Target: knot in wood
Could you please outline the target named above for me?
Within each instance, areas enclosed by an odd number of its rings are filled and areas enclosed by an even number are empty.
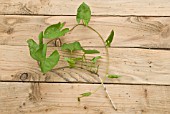
[[[22,73],[20,77],[21,80],[24,81],[28,79],[28,73]]]
[[[13,28],[10,28],[7,30],[7,34],[12,34],[14,30]]]

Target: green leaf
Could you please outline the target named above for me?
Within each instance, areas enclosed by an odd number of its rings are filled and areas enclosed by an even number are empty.
[[[84,50],[82,51],[86,54],[90,54],[101,53],[97,50]]]
[[[39,59],[36,60],[40,61],[44,60],[46,58],[47,44],[42,44],[41,48],[40,46],[39,49],[35,52],[35,56]]]
[[[81,96],[83,97],[87,97],[91,95],[93,93],[89,92],[85,92],[87,93],[82,93]]]
[[[36,53],[39,49],[39,45],[32,39],[31,39],[27,40],[27,41],[29,48],[30,52],[30,56],[34,59],[38,61],[39,59],[36,54]]]
[[[33,39],[29,39],[28,41],[27,39],[28,47],[29,45],[30,54],[32,58],[38,61],[40,61],[46,58],[46,54],[47,46],[46,44],[42,44],[40,47]]]
[[[43,32],[44,31],[40,32],[39,37],[38,35],[39,41],[39,46],[41,47],[43,44]]]
[[[119,78],[120,76],[112,74],[107,75],[108,78]]]
[[[81,20],[82,20],[84,24],[84,25],[88,26],[89,20],[90,22],[91,15],[91,11],[89,6],[83,2],[79,7],[77,10],[77,12],[76,19],[79,25],[80,21]]]
[[[64,23],[60,23],[59,21],[59,23],[51,25],[49,27],[48,26],[44,32],[44,38],[52,38],[50,39],[57,38],[63,36],[68,32],[69,32],[69,29],[68,28],[62,29],[64,25]]]
[[[64,60],[68,62],[70,67],[73,68],[71,67],[75,67],[76,62],[82,60],[82,58],[71,58],[65,57]]]
[[[81,61],[83,59],[80,57],[76,58],[72,58],[77,62],[78,61]]]
[[[111,46],[111,43],[113,39],[114,35],[114,32],[113,29],[105,42],[106,46],[109,47]]]
[[[101,56],[98,56],[94,57],[91,61],[94,63],[96,63],[98,59],[103,58]]]
[[[29,48],[31,57],[36,60],[39,61],[42,59],[43,59],[43,58],[46,54],[46,47],[43,43],[43,33],[42,31],[39,35],[39,45],[32,39],[27,40],[27,41]]]
[[[84,48],[82,48],[80,43],[78,42],[74,42],[72,43],[67,44],[65,42],[61,47],[62,50],[67,50],[71,52],[78,50],[82,50]]]
[[[42,55],[45,59],[46,58],[47,46],[47,44],[43,44]]]
[[[52,70],[52,67],[53,69],[58,62],[60,57],[60,56],[57,50],[55,50],[49,57],[41,61],[40,62],[40,67],[42,72],[45,73],[51,70]]]
[[[63,59],[68,62],[70,67],[71,67],[71,68],[75,66],[76,61],[71,58],[66,57],[66,58]]]
[[[34,40],[30,39],[27,41],[29,46],[30,52],[31,57],[39,62],[40,62],[40,67],[42,72],[45,73],[49,71],[58,63],[60,55],[59,57],[59,55],[58,51],[55,50],[48,58],[46,58],[47,44],[42,44],[42,46],[39,46]]]

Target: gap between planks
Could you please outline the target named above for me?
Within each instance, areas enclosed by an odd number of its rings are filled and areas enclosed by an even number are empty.
[[[170,50],[170,48],[155,48],[141,47],[130,47],[126,46],[128,47],[116,46],[112,46],[108,48],[128,48],[126,49],[130,48],[134,49],[132,48],[136,49],[140,49],[153,50],[166,50],[164,51]],[[83,46],[84,48],[88,47],[86,48],[105,48],[105,46]],[[8,46],[27,46],[29,45],[6,45]],[[48,47],[59,47],[57,46],[52,45],[54,44],[51,45],[50,43]],[[0,44],[1,45],[5,45],[7,44]]]
[[[2,82],[3,83],[7,82],[16,83],[41,83],[39,84],[43,83],[41,84],[45,83],[49,83],[60,84],[87,84],[87,85],[91,84],[98,85],[102,83],[97,82],[73,82],[75,81],[69,82],[54,82],[50,81],[52,82],[48,81],[49,82],[43,81],[21,81],[7,80],[0,80],[0,84]],[[170,86],[170,84],[156,84],[142,83],[114,83],[104,82],[105,85],[132,85],[136,86],[140,85],[151,86]]]
[[[170,15],[168,16],[164,15],[166,16],[152,15],[154,16],[150,15],[132,15],[128,14],[130,15],[91,15],[92,19],[94,17],[170,17]],[[47,17],[52,16],[58,16],[69,17],[67,16],[72,17],[76,17],[76,15],[53,15],[39,14],[0,14],[0,16],[36,16],[34,17],[41,16]]]
[[[160,0],[154,1],[156,0],[141,0],[143,1],[135,0],[125,0],[127,1],[121,0],[105,0],[107,1],[99,0],[99,2],[98,2],[94,0],[86,0],[85,2],[90,6],[93,15],[137,15],[156,16],[170,16],[169,9],[169,4],[170,4],[169,0],[164,0],[164,2],[163,2]],[[72,0],[68,2],[68,0],[57,1],[53,0],[42,1],[36,0],[30,0],[26,1],[20,0],[16,0],[14,1],[0,1],[0,14],[34,14],[57,15],[74,15],[76,14],[76,10],[83,1],[84,3],[84,0]]]

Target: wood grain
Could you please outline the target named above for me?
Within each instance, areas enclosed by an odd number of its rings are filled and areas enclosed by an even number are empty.
[[[110,104],[108,99],[105,94],[104,90],[102,88],[93,95],[87,98],[83,98],[80,103],[77,100],[77,98],[82,92],[91,91],[99,86],[95,84],[67,84],[47,83],[43,83],[39,84],[35,83],[10,83],[6,82],[4,83],[0,82],[0,108],[1,114],[59,114],[81,114],[97,114],[170,114],[170,97],[169,99],[170,91],[170,86],[156,86],[134,85],[106,85],[110,95],[118,109],[117,111],[113,110]]]
[[[114,29],[115,33],[114,42],[113,40],[112,46],[119,47],[134,47],[157,48],[170,48],[170,18],[168,17],[93,17],[90,23],[90,26],[93,26],[96,30],[100,32],[102,36],[106,39],[108,36],[111,30]],[[27,39],[32,38],[36,40],[38,39],[37,37],[39,33],[45,29],[45,28],[51,24],[58,23],[59,21],[64,22],[66,22],[66,27],[72,28],[76,23],[75,21],[75,17],[67,16],[18,16],[14,15],[16,16],[0,16],[0,38],[1,36],[0,43],[2,45],[27,45],[26,42]],[[92,31],[87,29],[87,28],[81,26],[77,28],[70,34],[68,34],[62,38],[62,42],[67,42],[79,41],[85,46],[103,46],[103,45],[99,37]]]
[[[57,1],[55,0],[24,0],[26,1],[20,0],[1,0],[0,3],[0,14],[25,14],[50,15],[76,15],[76,11],[78,7],[82,2],[86,2],[91,8],[92,12],[92,15],[119,15],[123,16],[134,15],[141,16],[139,15],[152,16],[170,16],[170,7],[169,9],[170,1],[168,0],[164,0],[163,2],[160,0],[140,0],[142,1],[136,0],[105,0],[107,1],[99,0],[68,0]]]
[[[0,0],[0,114],[86,114],[170,114],[170,42],[170,0],[160,0],[87,0],[61,0],[63,1],[55,0]],[[98,75],[100,76],[104,78],[106,67],[106,54],[101,41],[97,35],[83,26],[78,27],[72,32],[61,38],[62,43],[69,43],[75,41],[79,41],[86,49],[95,49],[99,50],[102,57],[98,63],[100,68],[97,75],[88,71],[96,71],[96,68],[90,68],[83,65],[82,68],[73,68],[75,69],[66,68],[67,64],[63,59],[68,56],[77,57],[83,53],[77,52],[73,55],[71,55],[66,52],[61,51],[59,47],[54,47],[54,41],[50,46],[48,50],[48,56],[53,50],[57,49],[61,55],[61,60],[55,68],[55,69],[44,75],[41,72],[36,62],[30,56],[26,41],[31,38],[37,41],[37,35],[48,26],[55,23],[62,22],[66,22],[66,27],[71,28],[76,25],[76,21],[75,17],[77,8],[82,2],[86,2],[91,8],[93,16],[89,24],[102,34],[105,40],[113,28],[115,32],[115,36],[111,48],[109,48],[110,56],[110,65],[109,74],[119,74],[121,77],[117,79],[106,79],[105,84],[107,89],[118,110],[114,111],[109,101],[103,88],[99,89],[95,94],[78,102],[77,98],[81,93],[95,90],[99,85],[100,81]],[[88,62],[94,55],[87,55]],[[77,65],[80,67],[81,63]]]
[[[110,71],[109,69],[110,74],[117,74],[123,76],[118,79],[110,79],[105,82],[112,83],[126,83],[149,84],[170,84],[169,79],[170,81],[170,51],[162,50],[134,49],[136,48],[109,48],[110,56]],[[27,81],[36,81],[41,80],[39,81],[60,82],[86,82],[95,83],[99,82],[97,75],[88,72],[89,68],[83,67],[88,70],[78,68],[72,69],[67,68],[63,68],[57,69],[57,68],[67,66],[66,62],[62,58],[70,56],[69,53],[61,51],[59,47],[49,47],[48,54],[55,50],[55,49],[59,50],[61,57],[60,61],[57,66],[56,69],[51,72],[47,73],[46,75],[42,75],[38,66],[36,62],[30,57],[28,47],[26,46],[13,46],[1,45],[0,48],[1,51],[0,56],[0,80]],[[102,48],[94,48],[102,52],[98,55],[102,55],[102,58],[99,62],[99,70],[98,74],[101,76],[105,76],[106,64],[106,59],[105,50]],[[86,59],[92,59],[95,55],[88,55]],[[81,55],[81,53],[76,52],[75,55],[77,57]],[[93,48],[86,48],[87,49],[95,49]],[[97,69],[93,69],[94,71]]]

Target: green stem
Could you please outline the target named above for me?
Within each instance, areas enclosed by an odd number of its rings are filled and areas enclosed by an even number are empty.
[[[107,78],[107,76],[109,72],[109,53],[108,48],[105,44],[105,40],[104,39],[101,35],[100,33],[90,26],[86,26],[83,24],[79,24],[75,25],[72,29],[71,28],[69,32],[72,32],[76,27],[80,25],[83,26],[87,27],[91,30],[95,32],[100,38],[101,39],[103,44],[105,48],[107,60],[107,64],[105,74],[105,76],[103,80],[101,78],[98,74],[98,76],[101,82],[101,84],[97,89],[92,92],[93,93],[94,93],[99,89],[100,89],[101,86],[103,86],[108,97],[114,109],[117,110],[110,96],[109,95],[105,85],[104,86],[104,82]],[[51,42],[50,40],[49,42]],[[79,98],[81,98],[80,96]]]
[[[77,27],[80,25],[81,26],[87,27],[91,30],[95,32],[100,38],[101,39],[103,44],[105,48],[107,60],[107,64],[105,73],[105,77],[102,81],[101,83],[103,86],[103,83],[107,78],[106,76],[108,75],[109,69],[109,53],[108,48],[105,44],[105,40],[104,39],[101,35],[100,33],[90,26],[86,26],[83,24],[77,24],[71,28],[69,32],[71,32]],[[46,44],[48,44],[49,42],[53,42],[51,41],[55,39],[53,39]],[[104,81],[103,81],[103,80],[104,80]]]
[[[102,41],[105,47],[106,54],[107,60],[107,65],[105,73],[105,76],[103,80],[102,80],[100,76],[98,76],[101,82],[101,84],[97,89],[92,92],[93,93],[94,93],[99,89],[100,89],[101,86],[103,86],[108,97],[114,109],[117,110],[117,109],[110,96],[108,93],[108,92],[105,85],[104,86],[104,82],[107,78],[107,76],[109,72],[109,53],[108,48],[105,44],[104,38],[102,37],[100,33],[90,26],[87,26],[89,29],[93,31],[97,34],[98,34],[98,35]],[[84,26],[86,25],[83,24],[78,24]]]
[[[86,26],[83,24],[79,24],[75,25],[72,29],[71,28],[69,32],[71,32],[77,27],[80,25],[81,26],[87,27],[91,30],[95,32],[100,38],[101,39],[103,44],[105,48],[107,59],[107,65],[105,73],[105,78],[107,78],[106,75],[108,75],[109,69],[109,53],[108,48],[105,44],[105,40],[104,39],[101,35],[100,33],[90,26]]]
[[[79,24],[77,24],[71,28],[69,32],[73,31],[78,25],[79,27]]]
[[[107,60],[107,65],[105,73],[105,78],[107,74],[108,74],[109,70],[109,53],[108,48],[105,44],[104,38],[102,37],[100,33],[90,26],[86,26],[93,31],[98,34],[98,35],[102,41],[105,48]]]

